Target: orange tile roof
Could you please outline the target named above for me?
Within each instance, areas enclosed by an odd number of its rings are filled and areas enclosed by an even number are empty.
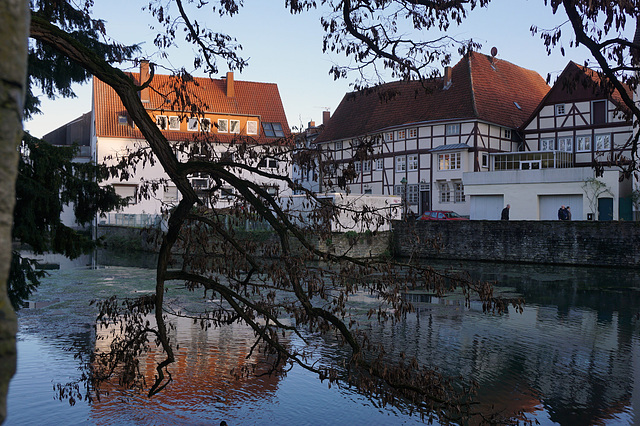
[[[273,83],[263,83],[234,80],[234,97],[226,97],[226,80],[195,77],[181,97],[189,101],[184,104],[195,103],[202,105],[205,116],[258,117],[260,122],[280,123],[286,136],[291,135],[277,85]],[[96,129],[96,136],[144,139],[140,131],[130,125],[118,125],[118,115],[126,115],[126,111],[115,91],[99,79],[94,78],[93,82]],[[176,81],[174,77],[156,74],[151,85],[149,104],[145,104],[145,108],[158,114],[171,115],[181,115],[178,111],[172,114],[175,109],[172,105],[176,99],[176,91],[172,89]],[[175,131],[166,130],[162,132],[172,141],[192,140],[199,132]],[[266,138],[259,124],[258,135],[250,136],[258,143],[274,142],[275,138]],[[234,135],[216,134],[220,142],[229,142]],[[139,81],[139,73],[129,73],[135,81]]]
[[[321,135],[315,142],[323,142],[360,136],[375,133],[387,128],[424,122],[474,119],[483,120],[511,128],[518,128],[528,117],[550,88],[538,73],[473,51],[461,59],[452,69],[452,84],[447,89],[443,89],[443,78],[435,78],[422,83],[418,81],[387,83],[370,92],[362,91],[346,94]]]

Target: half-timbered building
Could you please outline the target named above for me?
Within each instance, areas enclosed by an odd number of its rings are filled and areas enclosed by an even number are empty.
[[[570,61],[552,88],[522,127],[523,145],[519,152],[491,155],[489,161],[491,173],[483,175],[465,174],[464,181],[471,200],[471,217],[475,219],[495,219],[504,204],[512,204],[512,217],[520,219],[544,220],[557,219],[560,206],[571,206],[573,220],[592,220],[632,219],[632,206],[630,196],[633,190],[633,179],[621,178],[621,167],[632,157],[629,142],[632,135],[631,121],[625,116],[626,108],[619,92],[608,90],[598,73]],[[601,176],[596,176],[595,165],[600,166]],[[626,93],[633,98],[631,91]]]
[[[324,185],[320,191],[333,191],[344,171],[349,169],[351,178],[342,182],[352,194],[404,195],[408,210],[417,214],[430,209],[454,210],[463,215],[469,215],[470,209],[463,182],[463,171],[489,171],[489,153],[519,150],[523,142],[516,131],[532,113],[550,88],[539,74],[492,56],[472,52],[464,56],[453,68],[446,67],[443,77],[423,81],[395,82],[382,85],[375,90],[350,93],[345,96],[315,143],[321,151],[324,163],[334,165],[334,171],[323,169],[330,176],[321,176]]]

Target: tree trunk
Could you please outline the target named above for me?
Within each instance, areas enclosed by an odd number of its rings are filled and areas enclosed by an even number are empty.
[[[0,4],[0,424],[6,419],[6,399],[9,383],[16,367],[16,343],[17,319],[7,296],[7,285],[11,256],[11,228],[13,221],[13,209],[15,202],[15,187],[18,159],[18,145],[22,136],[22,118],[27,68],[27,43],[29,31],[29,9],[27,0],[2,0]]]

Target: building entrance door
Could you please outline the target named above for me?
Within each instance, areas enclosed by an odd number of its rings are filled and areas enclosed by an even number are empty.
[[[420,209],[419,215],[421,215],[426,211],[430,210],[430,191],[421,191],[420,194]]]

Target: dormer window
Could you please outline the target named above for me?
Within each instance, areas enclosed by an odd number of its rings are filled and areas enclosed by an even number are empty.
[[[240,132],[240,121],[238,120],[230,120],[230,133],[239,134]]]
[[[257,121],[247,121],[247,134],[250,135],[257,135],[258,133]]]
[[[284,137],[284,133],[282,127],[280,123],[263,123],[262,125],[264,133],[266,137]]]
[[[187,119],[187,130],[190,131],[197,131],[198,129],[198,119],[194,117],[192,117]]]
[[[203,132],[210,132],[211,128],[211,120],[207,118],[203,118],[200,122],[200,125]]]
[[[217,126],[219,134],[220,133],[228,133],[228,120],[224,119],[218,119],[218,126]]]
[[[178,116],[169,116],[169,130],[180,130],[180,120]]]
[[[167,116],[163,115],[160,115],[156,116],[156,123],[158,127],[162,130],[167,130],[168,126],[168,121]]]

